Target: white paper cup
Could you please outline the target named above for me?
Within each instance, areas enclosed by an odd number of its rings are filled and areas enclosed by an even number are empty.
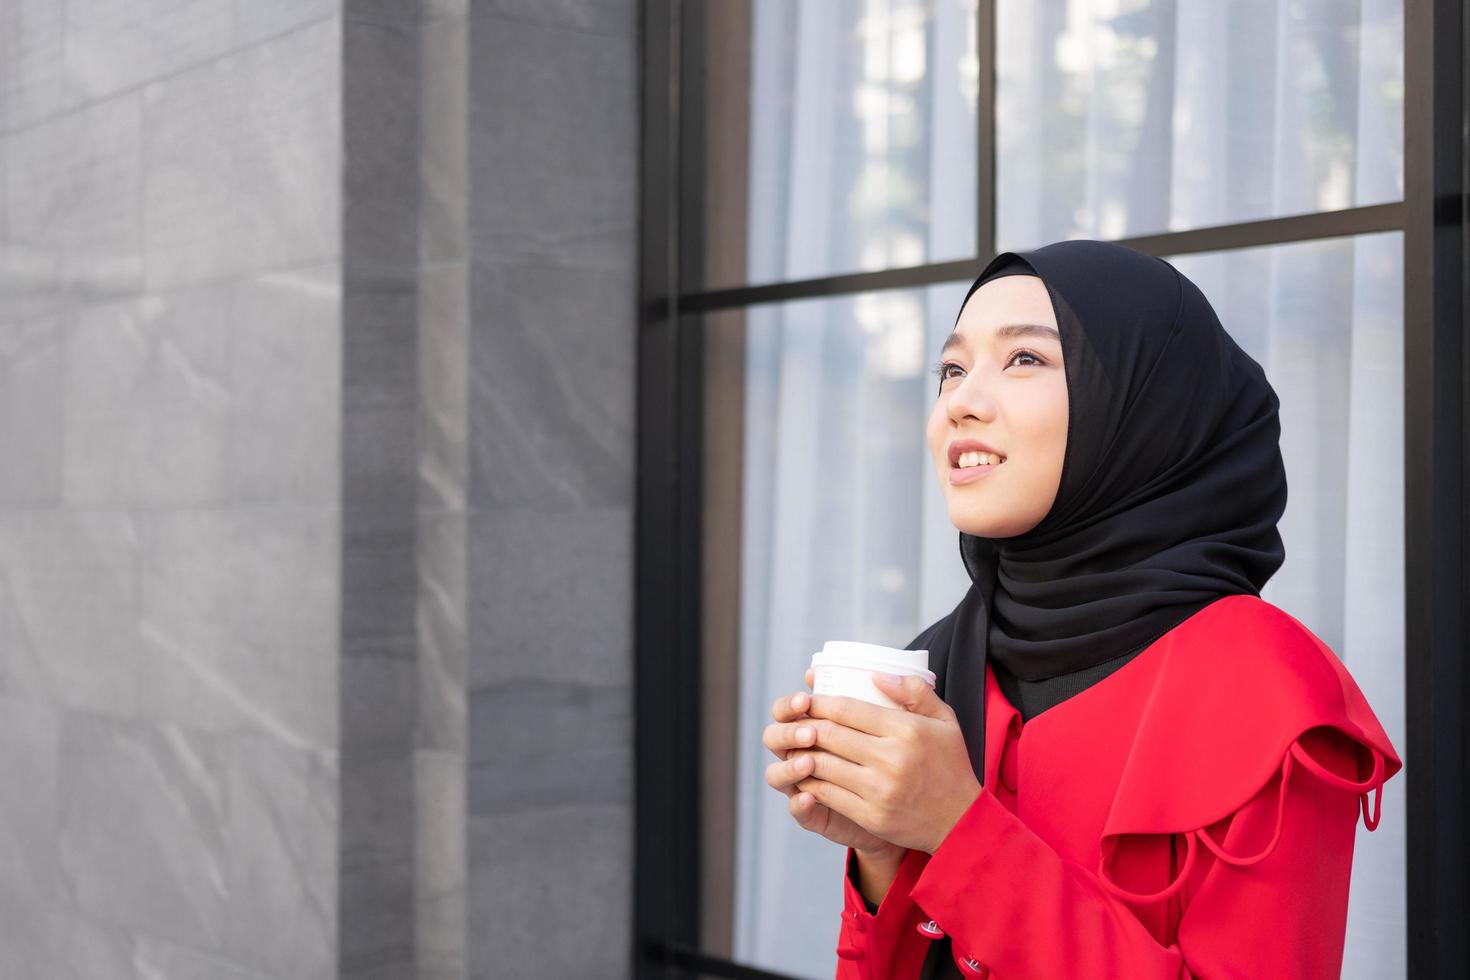
[[[928,650],[908,650],[861,642],[833,640],[825,643],[822,651],[813,654],[811,661],[814,675],[813,693],[848,696],[885,707],[902,708],[873,683],[873,673],[887,673],[903,676],[922,676],[932,689],[936,682],[935,674],[927,668]]]

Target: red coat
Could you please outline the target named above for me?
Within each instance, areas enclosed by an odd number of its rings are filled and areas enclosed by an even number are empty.
[[[1299,621],[1259,597],[1238,595],[1206,605],[1104,680],[1023,723],[987,668],[984,789],[934,854],[910,850],[874,916],[847,875],[837,980],[916,979],[933,936],[949,934],[964,974],[1007,980],[1063,978],[1337,978],[1342,963],[1350,872],[1359,808],[1369,831],[1377,826],[1382,784],[1402,763],[1356,684],[1333,652]]]

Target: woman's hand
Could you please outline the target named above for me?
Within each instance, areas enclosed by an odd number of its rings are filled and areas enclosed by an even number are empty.
[[[765,729],[763,744],[774,753],[779,761],[771,764],[766,771],[767,783],[787,795],[789,811],[803,829],[817,833],[840,845],[850,847],[872,857],[891,856],[901,853],[901,849],[816,801],[812,793],[798,791],[796,784],[812,775],[816,766],[816,757],[827,754],[813,749],[813,726],[805,720],[805,713],[812,697],[807,691],[776,699],[771,711],[776,722]],[[812,670],[808,668],[805,679],[810,688],[813,681]],[[812,733],[805,737],[797,735],[802,728]]]
[[[981,792],[956,715],[921,678],[910,676],[889,681],[875,674],[875,685],[902,706],[903,710],[881,707],[851,697],[812,694],[804,726],[814,729],[814,746],[827,751],[811,753],[812,773],[795,784],[798,791],[809,794],[835,818],[840,817],[882,839],[899,846],[933,853]]]

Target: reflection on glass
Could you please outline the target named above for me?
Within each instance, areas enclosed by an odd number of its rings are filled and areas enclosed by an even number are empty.
[[[792,3],[787,0],[705,0],[692,6],[704,38],[702,53],[689,68],[702,81],[706,124],[703,173],[685,175],[704,188],[703,229],[688,230],[703,247],[703,268],[688,273],[708,287],[798,279],[972,257],[975,250],[977,12],[975,0],[823,0],[817,3]]]
[[[997,0],[997,239],[1000,249],[1031,247],[1067,237],[1114,238],[1399,200],[1403,197],[1403,20],[1401,0],[1251,0]]]

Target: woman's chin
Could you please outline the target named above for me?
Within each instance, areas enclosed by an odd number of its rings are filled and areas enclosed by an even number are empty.
[[[956,528],[962,532],[979,538],[995,538],[1006,536],[1004,528],[991,521],[976,520],[971,518],[958,517],[952,514],[951,519]]]
[[[995,539],[1012,537],[1024,531],[1023,523],[1015,520],[997,520],[993,514],[979,515],[967,512],[968,508],[951,507],[950,512],[951,521],[958,530],[975,537]]]

